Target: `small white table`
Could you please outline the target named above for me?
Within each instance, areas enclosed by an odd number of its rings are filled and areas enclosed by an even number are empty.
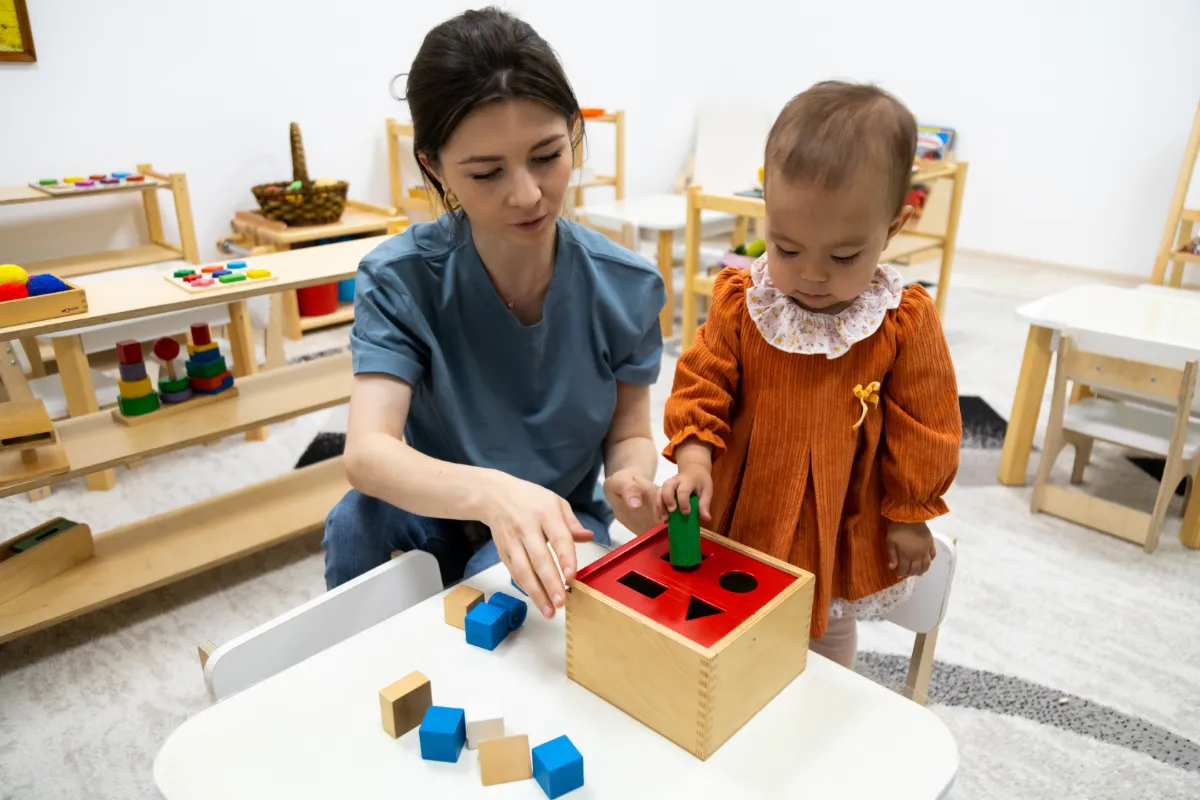
[[[495,709],[505,717],[507,733],[528,733],[532,747],[565,733],[584,754],[585,785],[569,798],[875,797],[929,799],[945,796],[957,772],[959,754],[948,728],[928,709],[810,652],[807,670],[705,763],[566,678],[563,615],[547,621],[531,611],[525,624],[491,653],[465,644],[463,632],[444,623],[441,594],[201,712],[178,728],[167,740],[154,762],[155,782],[166,799],[357,798],[439,797],[544,798],[532,780],[483,788],[475,751],[464,750],[457,764],[422,761],[416,730],[394,740],[382,730],[378,690],[416,669],[430,677],[435,705]],[[513,591],[503,565],[470,579],[470,584],[486,592]],[[581,565],[603,555],[603,548],[589,543],[578,547]]]
[[[1066,331],[1100,335],[1120,345],[1121,353],[1151,361],[1200,358],[1200,306],[1194,293],[1178,290],[1158,290],[1097,285],[1085,285],[1062,291],[1017,308],[1016,315],[1030,326],[1019,378],[1007,429],[998,475],[1001,484],[1016,486],[1025,484],[1029,457],[1045,390],[1055,334]],[[1180,535],[1188,540],[1200,535],[1200,530],[1190,536]]]
[[[585,206],[577,209],[578,215],[601,226],[620,228],[627,223],[638,229],[658,231],[657,263],[666,285],[667,301],[660,317],[663,335],[672,335],[675,306],[673,286],[674,234],[685,232],[687,219],[687,196],[682,194],[663,194],[623,199],[612,202]],[[737,221],[734,215],[712,211],[703,211],[701,217],[701,225]]]

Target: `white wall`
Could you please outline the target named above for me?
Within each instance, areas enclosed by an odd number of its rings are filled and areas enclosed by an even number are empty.
[[[667,191],[691,146],[694,113],[701,104],[738,101],[775,107],[816,80],[832,76],[877,81],[906,101],[924,121],[956,126],[960,133],[960,156],[971,162],[959,245],[1085,267],[1145,274],[1152,263],[1191,119],[1200,96],[1200,3],[1190,0],[1103,1],[1067,0],[941,3],[673,0],[669,2],[518,0],[505,4],[528,19],[558,49],[583,103],[628,110],[628,187],[631,194]],[[0,185],[71,172],[131,168],[139,159],[188,174],[202,254],[210,259],[234,209],[253,207],[250,185],[289,176],[288,122],[300,121],[313,175],[349,179],[353,197],[385,202],[383,119],[407,114],[386,92],[391,75],[406,70],[425,31],[468,4],[402,0],[206,0],[201,4],[152,0],[36,0],[28,5],[40,62],[34,65],[0,64]],[[109,199],[0,209],[0,261],[20,261],[127,243],[142,224],[135,202]],[[607,148],[598,134],[597,159]]]

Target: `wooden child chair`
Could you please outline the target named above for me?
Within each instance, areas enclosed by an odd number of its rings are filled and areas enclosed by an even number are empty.
[[[1191,486],[1200,463],[1200,424],[1189,421],[1197,380],[1197,361],[1190,361],[1181,369],[1080,350],[1071,336],[1063,334],[1059,343],[1048,431],[1033,491],[1031,511],[1044,512],[1142,545],[1147,553],[1154,552],[1168,507],[1181,480],[1186,477],[1190,487],[1184,501],[1185,511],[1194,493]],[[1108,442],[1134,451],[1167,459],[1154,510],[1150,513],[1049,483],[1050,473],[1063,448],[1070,443],[1076,451],[1071,484],[1081,484],[1095,440]],[[1066,397],[1068,380],[1103,395],[1106,389],[1134,399],[1116,400],[1101,396],[1086,397],[1068,406]],[[1153,406],[1169,401],[1170,412]]]

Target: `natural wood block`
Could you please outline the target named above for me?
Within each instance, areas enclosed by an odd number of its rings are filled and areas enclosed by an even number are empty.
[[[432,704],[431,682],[420,671],[415,671],[380,691],[380,701],[383,727],[393,738],[397,738],[420,725],[426,711]]]
[[[486,786],[528,779],[532,777],[532,762],[529,743],[527,735],[522,734],[505,737],[489,739],[479,742],[479,759],[482,783]]]
[[[677,570],[670,565],[667,525],[660,525],[582,569],[570,583],[566,609],[567,676],[703,760],[709,757],[806,668],[814,584],[812,574],[702,529],[702,564],[693,570]]]
[[[90,527],[59,517],[20,535],[0,548],[0,605],[48,579],[93,556],[93,540]],[[32,540],[45,537],[35,545]]]
[[[484,592],[465,584],[460,584],[444,595],[444,618],[446,623],[465,631],[465,615],[478,604],[484,602]]]

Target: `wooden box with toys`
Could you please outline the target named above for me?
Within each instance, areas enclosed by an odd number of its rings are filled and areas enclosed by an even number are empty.
[[[152,348],[154,356],[162,362],[164,374],[160,374],[156,391],[147,373],[141,344],[134,340],[124,340],[116,344],[120,373],[118,407],[111,412],[114,420],[126,425],[137,425],[188,409],[237,396],[232,374],[216,343],[212,342],[209,325],[199,323],[191,326],[191,342],[187,346],[189,357],[185,362],[185,374],[178,374],[176,362],[181,350],[179,342],[169,336],[156,340]]]
[[[0,265],[0,328],[40,321],[57,317],[86,313],[88,309],[85,289],[48,274],[36,274],[30,277],[23,268],[14,264]]]
[[[566,608],[566,660],[567,676],[702,760],[707,759],[806,668],[815,578],[811,574],[699,527],[697,498],[692,498],[692,513],[650,530],[580,570],[570,582]]]

